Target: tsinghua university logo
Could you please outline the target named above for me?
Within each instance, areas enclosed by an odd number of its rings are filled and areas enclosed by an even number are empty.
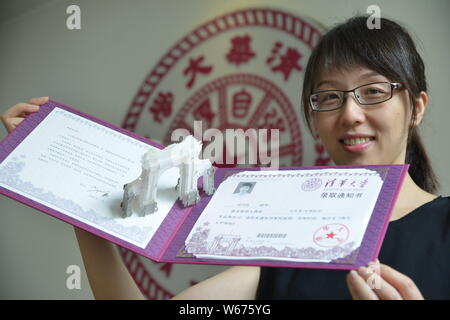
[[[260,158],[261,151],[267,152],[273,147],[273,132],[277,133],[278,166],[326,165],[331,161],[316,136],[311,137],[301,115],[300,97],[304,70],[312,50],[320,39],[323,28],[316,22],[281,10],[260,8],[251,8],[231,12],[210,20],[196,28],[174,44],[156,64],[138,89],[123,121],[122,127],[168,146],[174,142],[174,132],[182,130],[202,141],[205,150],[210,142],[217,144],[211,160],[218,166],[267,166]],[[216,273],[226,267],[159,264],[143,259],[127,250],[121,249],[122,256],[130,271],[143,292],[151,299],[169,298],[183,289]],[[211,139],[211,129],[223,133],[224,139]],[[239,139],[247,141],[245,145],[236,145],[232,142]],[[257,135],[249,134],[250,130],[264,133]],[[250,157],[257,161],[249,162]]]

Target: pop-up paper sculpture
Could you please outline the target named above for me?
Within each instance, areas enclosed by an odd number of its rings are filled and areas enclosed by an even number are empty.
[[[140,216],[144,216],[155,212],[158,210],[156,198],[158,180],[162,173],[171,168],[178,167],[180,175],[176,188],[178,193],[178,198],[184,206],[189,206],[198,202],[200,198],[197,186],[197,181],[200,176],[203,176],[203,189],[207,195],[211,195],[215,192],[214,183],[214,177],[215,169],[212,165],[209,159],[199,159],[202,148],[202,143],[192,136],[186,136],[182,142],[172,144],[162,150],[152,149],[146,152],[142,158],[142,171],[140,176],[135,180],[124,185],[124,193],[121,205],[123,218],[129,217],[135,212]]]

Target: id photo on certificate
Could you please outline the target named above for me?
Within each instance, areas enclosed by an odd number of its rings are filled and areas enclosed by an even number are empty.
[[[239,182],[236,188],[233,193],[235,195],[241,196],[251,194],[252,191],[255,186],[256,182]]]

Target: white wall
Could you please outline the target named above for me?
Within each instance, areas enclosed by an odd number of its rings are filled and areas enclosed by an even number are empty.
[[[156,0],[148,1],[91,0],[77,1],[51,0],[0,24],[0,112],[4,112],[9,106],[32,97],[45,95],[119,126],[139,85],[160,56],[179,38],[202,22],[230,10],[247,7],[268,6],[289,10],[296,14],[312,17],[328,27],[358,12],[363,14],[369,4],[380,5],[382,15],[404,23],[419,42],[419,48],[426,63],[431,99],[422,131],[426,146],[442,184],[441,195],[450,195],[450,172],[445,170],[450,160],[449,139],[450,135],[448,93],[450,77],[450,69],[448,61],[450,20],[450,2],[445,0],[362,1],[358,0],[338,1],[299,0],[267,1]],[[69,290],[65,287],[67,266],[74,264],[83,266],[72,227],[48,216],[5,197],[0,197],[0,299],[66,299],[93,298],[87,280],[83,273],[81,290]],[[66,6],[77,3],[82,9],[82,29],[78,31],[66,30]],[[0,138],[7,134],[2,127]]]

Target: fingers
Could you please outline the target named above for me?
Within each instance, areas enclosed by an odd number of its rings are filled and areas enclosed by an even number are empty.
[[[2,117],[2,121],[5,127],[8,132],[9,133],[17,127],[24,119],[25,118],[13,118],[3,119]]]
[[[386,300],[403,300],[402,296],[397,289],[380,276],[380,263],[370,263],[369,268],[365,267],[358,268],[358,274],[372,291],[377,295],[379,299]]]
[[[413,300],[422,300],[424,299],[420,291],[415,284],[410,278],[403,274],[386,265],[381,264],[381,274],[382,278],[386,280],[389,284],[396,288],[400,294],[404,299]]]
[[[357,272],[353,270],[347,275],[347,284],[353,299],[377,299],[390,300],[413,299],[417,300],[424,299],[418,288],[410,278],[388,266],[378,262],[371,262],[368,267],[360,267]]]
[[[349,289],[351,295],[354,300],[378,300],[378,297],[373,291],[362,277],[353,269],[347,276],[347,285]]]
[[[24,117],[31,113],[39,111],[39,106],[49,101],[49,97],[38,97],[30,99],[28,102],[22,102],[15,105],[6,110],[5,113],[0,116],[0,118],[5,127],[8,132],[10,132],[22,121]]]
[[[4,112],[3,116],[4,118],[13,117],[18,117],[24,114],[25,113],[30,113],[35,112],[39,110],[39,106],[47,102],[49,98],[47,97],[40,97],[36,98],[32,98],[27,102],[22,102],[17,104],[13,106]]]
[[[5,112],[2,117],[6,119],[15,117],[19,117],[23,115],[25,113],[30,113],[35,112],[39,110],[39,106],[26,103],[18,103],[12,107],[5,111]]]
[[[44,97],[39,97],[30,99],[27,103],[35,105],[40,105],[45,103],[48,102],[49,98],[48,96]]]

